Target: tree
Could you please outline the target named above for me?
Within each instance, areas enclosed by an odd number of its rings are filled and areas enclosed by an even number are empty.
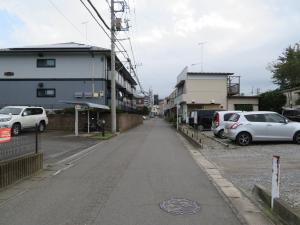
[[[150,108],[146,107],[148,106],[143,106],[142,111],[143,116],[144,115],[148,115],[150,112]]]
[[[277,89],[278,90],[271,90],[263,93],[258,96],[260,96],[259,103],[259,107],[260,111],[274,111],[280,113],[282,112],[282,107],[286,104],[287,100],[287,97]]]
[[[273,73],[272,77],[272,81],[274,84],[278,84],[280,86],[280,90],[283,90],[296,87],[300,85],[300,47],[299,43],[296,43],[294,47],[290,46],[288,46],[285,50],[284,49],[283,56],[279,56],[277,60],[270,63],[269,64],[267,68],[271,73]]]

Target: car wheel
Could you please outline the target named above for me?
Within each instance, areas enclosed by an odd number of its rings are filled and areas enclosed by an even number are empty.
[[[299,144],[300,144],[300,131],[298,131],[294,136],[294,143]]]
[[[243,132],[241,133],[237,136],[236,141],[239,145],[244,146],[246,146],[250,144],[251,142],[251,135],[249,133]]]
[[[13,124],[11,130],[12,137],[13,136],[17,136],[20,132],[21,129],[19,124]]]
[[[202,132],[204,130],[204,126],[203,125],[199,125],[198,127],[198,131]]]
[[[218,134],[218,135],[221,139],[225,139],[226,138],[225,135],[224,130],[220,130]]]
[[[41,132],[43,132],[45,130],[45,126],[44,122],[40,122],[38,127],[38,131]]]

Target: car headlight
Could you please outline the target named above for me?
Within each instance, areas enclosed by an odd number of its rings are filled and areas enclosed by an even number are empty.
[[[0,122],[6,122],[11,120],[13,118],[3,118],[5,119],[0,119]]]

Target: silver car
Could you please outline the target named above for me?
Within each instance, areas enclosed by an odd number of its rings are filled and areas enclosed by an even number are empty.
[[[300,123],[291,121],[279,114],[274,112],[262,111],[254,111],[252,112],[243,112],[235,114],[228,121],[225,126],[224,133],[227,138],[233,141],[235,141],[240,145],[244,146],[248,145],[253,141],[293,141],[297,144],[300,144]]]
[[[226,138],[224,134],[224,128],[226,123],[229,119],[234,113],[243,112],[241,111],[216,111],[214,114],[212,121],[211,131],[215,134],[214,135],[223,139]]]

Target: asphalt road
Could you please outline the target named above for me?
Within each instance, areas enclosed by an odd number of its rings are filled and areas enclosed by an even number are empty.
[[[229,205],[210,181],[191,155],[184,147],[169,125],[161,119],[150,119],[149,121],[105,143],[100,143],[95,147],[77,156],[43,172],[0,193],[0,224],[83,224],[179,224],[241,224]],[[165,212],[159,206],[160,202],[173,198],[184,198],[200,203],[201,209],[198,213],[191,215],[176,215]]]

